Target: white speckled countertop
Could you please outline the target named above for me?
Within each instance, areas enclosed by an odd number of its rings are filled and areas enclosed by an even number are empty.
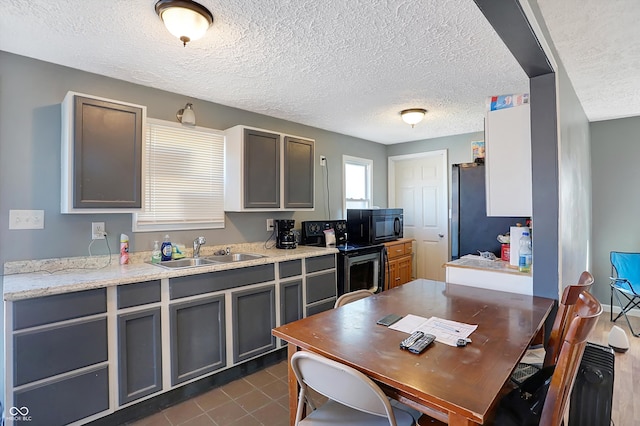
[[[504,261],[499,259],[495,260],[490,260],[484,259],[477,255],[466,255],[458,259],[446,263],[444,267],[456,267],[476,269],[489,270],[496,272],[501,272],[522,275],[527,275],[531,276],[531,272],[526,273],[518,271],[518,268],[510,266],[509,262]]]
[[[214,264],[173,270],[146,263],[150,256],[150,252],[134,253],[130,254],[130,264],[119,265],[118,255],[114,255],[109,265],[109,256],[95,256],[91,258],[77,258],[51,259],[35,261],[9,262],[4,266],[3,289],[3,299],[11,301],[117,285],[190,275],[278,262],[337,253],[338,249],[302,246],[292,249],[265,248],[263,243],[249,243],[245,244],[210,247],[202,246],[201,257],[209,256],[221,248],[231,247],[231,253],[249,253],[260,254],[266,257],[239,262]],[[187,257],[192,254],[187,252]]]

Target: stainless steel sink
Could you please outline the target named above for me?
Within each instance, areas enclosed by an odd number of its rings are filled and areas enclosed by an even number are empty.
[[[225,262],[225,263],[251,260],[261,258],[266,256],[263,255],[247,253],[231,253],[233,254],[220,255],[207,257],[206,259],[211,260],[215,262]]]
[[[210,265],[217,263],[216,261],[210,259],[204,258],[185,258],[176,260],[164,261],[153,265],[155,265],[169,269],[189,268],[201,266]]]

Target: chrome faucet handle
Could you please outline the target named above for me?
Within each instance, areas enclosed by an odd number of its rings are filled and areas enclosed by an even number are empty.
[[[228,256],[231,252],[231,248],[230,247],[226,247],[226,250],[225,251]]]
[[[205,237],[201,236],[200,236],[193,240],[193,257],[195,258],[199,257],[200,246],[206,243],[206,241]]]

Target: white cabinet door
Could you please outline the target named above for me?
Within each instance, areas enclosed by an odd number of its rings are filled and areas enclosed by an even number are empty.
[[[528,104],[522,106],[487,112],[485,129],[487,216],[532,216],[531,141],[530,108]]]

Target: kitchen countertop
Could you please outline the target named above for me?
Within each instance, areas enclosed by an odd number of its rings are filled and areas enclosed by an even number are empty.
[[[36,261],[12,262],[5,264],[3,282],[3,299],[11,301],[64,293],[160,279],[177,277],[260,265],[337,253],[338,249],[302,246],[292,249],[265,248],[263,243],[250,243],[239,245],[230,245],[215,247],[202,247],[201,257],[211,256],[215,250],[231,246],[231,253],[249,253],[265,255],[265,257],[243,261],[205,265],[196,267],[179,269],[166,269],[146,262],[150,257],[150,253],[130,254],[130,264],[119,265],[119,254],[111,256],[111,264],[108,256],[96,256],[88,258],[51,259]]]
[[[514,274],[522,276],[531,276],[531,272],[526,273],[524,272],[520,272],[517,268],[510,266],[509,262],[500,259],[494,260],[490,260],[484,259],[477,255],[466,255],[458,259],[448,262],[443,266],[448,267],[455,267],[485,270]]]

